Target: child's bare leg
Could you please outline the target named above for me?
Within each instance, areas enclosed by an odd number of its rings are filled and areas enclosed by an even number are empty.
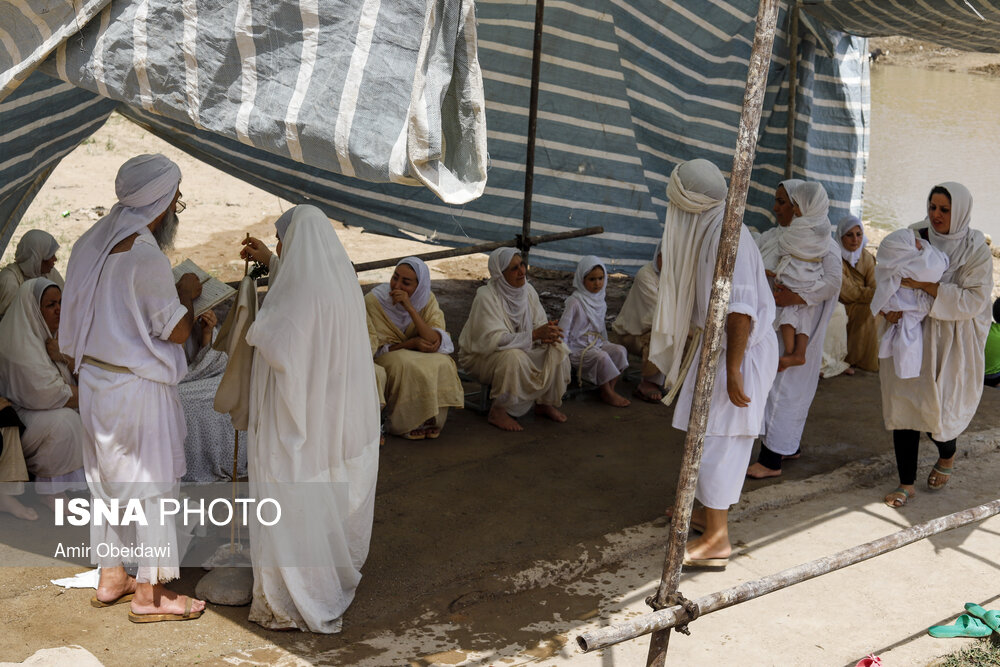
[[[790,367],[804,365],[806,352],[808,345],[809,335],[802,333],[795,333],[792,325],[781,325],[781,331],[784,342],[786,346],[786,353],[779,358],[779,371],[782,371]],[[785,332],[786,326],[793,334],[791,342],[786,337]],[[789,348],[788,342],[793,343]]]
[[[630,405],[630,401],[616,392],[614,388],[620,376],[618,376],[600,386],[601,400],[606,403],[615,407],[626,407]]]
[[[779,330],[783,345],[783,353],[779,358],[778,372],[780,372],[791,366],[799,364],[793,363],[796,343],[796,334],[793,326],[789,324],[781,324]]]

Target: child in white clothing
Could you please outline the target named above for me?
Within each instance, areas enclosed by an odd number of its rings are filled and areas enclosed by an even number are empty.
[[[558,324],[564,333],[564,339],[570,351],[570,361],[577,370],[579,378],[600,387],[602,401],[616,407],[627,407],[631,402],[616,392],[614,388],[622,372],[628,365],[628,353],[624,347],[608,341],[605,318],[607,309],[605,297],[606,283],[606,269],[600,259],[594,256],[587,256],[579,261],[574,278],[574,292],[567,298],[564,311]]]

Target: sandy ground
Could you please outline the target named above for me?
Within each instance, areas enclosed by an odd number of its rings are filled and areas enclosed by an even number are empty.
[[[86,591],[61,591],[47,581],[79,570],[54,567],[0,569],[0,660],[22,661],[39,649],[79,644],[105,665],[248,664],[640,664],[647,641],[585,657],[573,645],[576,631],[635,616],[659,571],[664,530],[651,525],[672,497],[682,445],[680,434],[669,428],[670,409],[638,402],[626,410],[614,410],[583,394],[564,406],[571,422],[562,426],[528,420],[524,434],[500,434],[471,409],[455,413],[440,440],[416,444],[391,437],[382,452],[372,549],[358,595],[345,620],[345,633],[332,637],[267,632],[247,622],[247,609],[214,607],[199,622],[141,627],[127,623],[124,608],[91,610]],[[964,471],[945,494],[925,494],[903,512],[890,512],[876,501],[892,484],[891,444],[881,425],[877,376],[863,373],[822,381],[805,436],[809,454],[788,468],[781,482],[750,482],[733,529],[741,554],[724,574],[684,576],[682,591],[692,598],[995,496],[1000,461],[994,432],[1000,392],[987,392],[969,437],[962,439]],[[948,619],[972,599],[996,608],[997,519],[976,530],[964,529],[802,587],[699,620],[694,638],[674,637],[671,650],[688,664],[849,664],[871,650],[899,657],[893,664],[925,664],[955,645],[922,636],[927,625]],[[49,229],[63,245],[59,265],[63,270],[72,242],[113,203],[113,174],[126,158],[140,152],[164,152],[182,166],[186,203],[173,260],[189,257],[226,281],[243,275],[236,247],[246,232],[273,240],[272,220],[290,204],[201,164],[115,115],[101,131],[63,161],[30,209],[2,260],[8,262],[21,232],[34,227]],[[453,332],[458,333],[472,294],[486,276],[484,255],[432,262],[435,287]],[[423,243],[377,236],[335,225],[353,262],[420,253]],[[571,279],[566,274],[533,270],[532,278],[550,314],[557,314]],[[617,276],[609,289],[609,312],[617,312],[629,282]],[[190,594],[202,572],[186,569],[177,589]],[[16,536],[21,523],[0,515],[0,532]],[[388,279],[388,270],[359,275],[366,287]],[[889,58],[903,58],[902,47],[892,47]]]

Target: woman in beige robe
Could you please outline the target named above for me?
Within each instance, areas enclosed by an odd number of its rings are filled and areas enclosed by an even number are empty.
[[[843,275],[839,301],[845,306],[847,313],[847,340],[848,350],[845,361],[854,367],[873,372],[878,371],[878,347],[875,322],[870,306],[875,289],[875,259],[865,248],[864,224],[856,216],[847,216],[839,222],[837,232],[841,247],[843,267]]]
[[[921,282],[906,278],[901,281],[901,286],[923,291],[933,298],[933,305],[923,323],[923,349],[919,376],[902,380],[896,373],[892,357],[883,358],[879,370],[885,427],[892,431],[900,485],[883,498],[886,504],[896,508],[903,506],[915,493],[920,433],[927,433],[936,447],[939,457],[927,479],[929,490],[941,490],[952,476],[958,437],[968,426],[976,412],[982,395],[985,360],[983,352],[992,317],[993,259],[982,232],[970,228],[972,196],[962,184],[950,182],[933,187],[927,203],[928,217],[912,226],[920,238],[948,255],[949,265],[939,283]],[[883,312],[880,329],[899,320],[901,312]]]
[[[445,329],[444,316],[431,290],[429,269],[423,261],[415,257],[408,257],[399,262],[389,283],[379,285],[365,296],[365,302],[370,336],[376,340],[373,345],[376,367],[384,370],[384,405],[388,432],[412,440],[438,437],[446,420],[449,407],[463,407],[464,394],[454,360],[448,355],[455,350],[452,339]]]
[[[488,418],[488,422],[505,431],[523,431],[516,418],[526,414],[535,404],[535,413],[558,422],[566,422],[566,416],[558,410],[570,379],[571,369],[568,349],[562,341],[562,329],[553,321],[549,321],[535,290],[526,280],[526,266],[516,249],[507,247],[494,250],[489,259],[490,282],[478,289],[467,320],[459,339],[459,361],[466,370],[485,384],[491,385],[492,404]]]

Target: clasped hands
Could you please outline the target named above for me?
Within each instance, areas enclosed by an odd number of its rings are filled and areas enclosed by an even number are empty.
[[[554,344],[563,341],[563,331],[558,325],[557,321],[552,320],[532,331],[532,341],[539,341],[544,344]]]

